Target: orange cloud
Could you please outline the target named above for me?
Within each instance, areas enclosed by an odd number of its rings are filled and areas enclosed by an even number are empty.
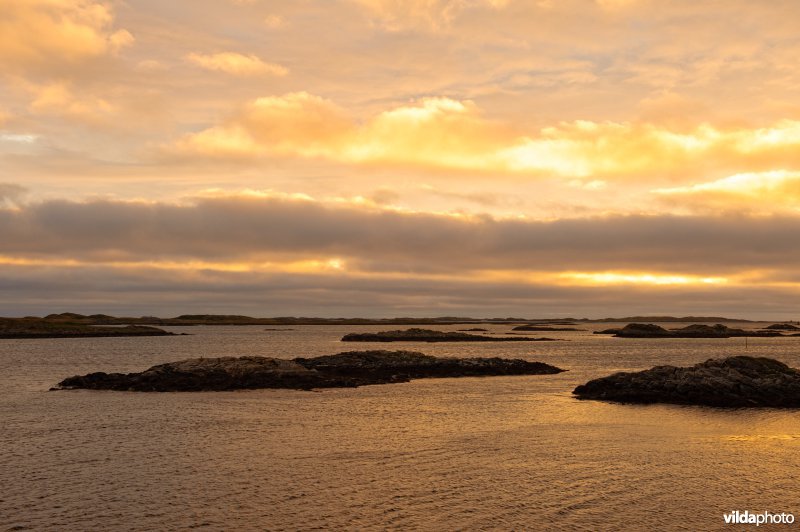
[[[718,168],[767,169],[777,163],[800,164],[800,121],[783,120],[769,127],[726,129],[703,124],[689,130],[675,130],[649,123],[576,121],[559,123],[528,135],[521,135],[510,126],[487,119],[473,102],[442,98],[427,98],[381,112],[365,121],[357,122],[331,101],[302,92],[257,99],[226,123],[187,136],[176,144],[177,151],[197,155],[255,157],[274,155],[323,158],[343,163],[377,165],[410,165],[438,169],[577,178],[599,178],[598,183],[608,178],[637,177],[643,175],[668,175],[681,180],[692,179],[698,168],[713,165]]]
[[[3,0],[0,21],[0,56],[5,68],[25,69],[29,67],[44,67],[57,66],[60,62],[75,63],[87,59],[115,53],[135,40],[131,33],[124,29],[113,30],[113,11],[106,4],[88,0]]]
[[[34,114],[55,115],[70,117],[92,122],[106,118],[113,114],[117,109],[105,99],[85,94],[77,95],[69,84],[62,82],[33,87],[34,98],[29,107]]]
[[[714,181],[682,187],[663,188],[652,191],[668,202],[675,203],[691,210],[710,211],[725,211],[748,212],[754,214],[774,214],[778,212],[800,212],[800,171],[774,170],[775,171],[741,173]]]
[[[479,7],[502,8],[509,4],[512,0],[370,0],[353,0],[367,10],[381,26],[390,31],[395,31],[425,27],[435,29],[448,25],[459,12],[468,7]]]
[[[222,52],[208,55],[193,53],[188,55],[187,60],[207,70],[218,71],[239,76],[259,76],[268,75],[283,76],[287,74],[288,70],[284,67],[277,64],[265,62],[255,55],[245,55],[233,52]]]

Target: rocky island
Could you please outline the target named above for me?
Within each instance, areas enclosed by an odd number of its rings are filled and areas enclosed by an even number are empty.
[[[174,334],[155,327],[139,325],[131,325],[115,327],[94,326],[81,323],[74,323],[66,321],[54,321],[37,318],[0,318],[0,339],[66,338],[109,337],[154,336],[169,336]]]
[[[800,331],[800,327],[791,324],[785,323],[780,323],[778,324],[773,324],[766,327],[765,326],[765,330],[791,331]]]
[[[537,325],[519,325],[511,329],[514,331],[579,331],[584,330],[572,327],[556,327]]]
[[[319,388],[354,387],[365,385],[406,382],[412,379],[449,377],[556,374],[566,370],[540,362],[530,362],[519,359],[485,358],[439,358],[415,352],[401,351],[364,351],[289,360],[253,356],[237,358],[233,357],[191,359],[157,365],[139,373],[95,373],[63,379],[55,389],[85,389],[131,391],[213,391],[266,388],[310,389]]]
[[[493,337],[482,335],[477,335],[460,332],[449,332],[415,328],[405,330],[384,331],[375,333],[352,333],[346,335],[340,340],[346,342],[469,342],[475,342],[524,341],[557,341],[551,338],[511,337]]]
[[[616,337],[627,338],[719,338],[742,337],[769,337],[784,336],[781,332],[774,330],[748,330],[733,328],[720,324],[713,325],[699,324],[693,324],[682,328],[666,329],[655,324],[631,323],[622,328],[614,328],[595,332],[595,334],[610,334]]]
[[[648,370],[630,373],[619,373],[593,380],[576,388],[573,392],[578,398],[630,403],[664,403],[702,405],[720,407],[800,407],[800,371],[774,359],[745,356],[736,356],[722,359],[712,359],[690,367],[658,366]]]

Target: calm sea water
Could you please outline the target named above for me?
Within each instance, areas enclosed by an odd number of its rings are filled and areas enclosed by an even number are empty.
[[[298,326],[295,330],[265,331],[263,327],[200,327],[171,329],[191,337],[0,340],[0,530],[216,530],[411,529],[434,530],[478,529],[595,530],[620,529],[725,529],[722,514],[734,510],[791,512],[800,518],[800,410],[728,410],[668,405],[638,406],[574,400],[570,390],[586,380],[622,370],[638,370],[661,364],[689,365],[714,357],[739,354],[769,356],[800,368],[800,338],[750,339],[746,350],[743,339],[649,340],[616,339],[584,332],[540,333],[570,341],[545,343],[462,344],[343,344],[337,340],[347,332],[386,329],[382,327]],[[65,377],[95,371],[118,372],[139,371],[157,363],[192,357],[258,355],[291,358],[373,348],[413,349],[440,356],[504,356],[543,361],[570,370],[556,376],[540,376],[420,380],[402,384],[310,392],[275,390],[161,394],[47,390]],[[487,327],[500,335],[511,327],[493,324]]]

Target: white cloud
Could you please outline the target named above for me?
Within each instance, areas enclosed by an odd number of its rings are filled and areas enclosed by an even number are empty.
[[[222,52],[213,54],[202,54],[192,53],[187,56],[187,60],[207,70],[218,71],[239,76],[261,76],[265,75],[284,76],[288,73],[288,69],[278,64],[270,63],[265,62],[255,55],[245,55],[233,52]]]

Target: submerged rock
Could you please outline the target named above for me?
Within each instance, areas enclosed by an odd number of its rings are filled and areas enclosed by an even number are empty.
[[[400,351],[367,351],[289,360],[260,357],[232,357],[191,359],[157,365],[138,373],[96,373],[68,378],[60,382],[57,389],[96,389],[130,391],[210,391],[265,388],[310,389],[317,388],[344,387],[401,382],[416,378],[515,375],[534,375],[559,373],[565,370],[547,364],[516,359],[488,358],[439,358],[414,352]]]
[[[546,338],[518,337],[514,338],[477,335],[460,332],[449,332],[415,328],[404,330],[385,331],[374,333],[352,333],[346,335],[340,340],[346,342],[388,342],[403,341],[426,342],[477,342],[490,341],[494,342],[503,341],[555,341],[554,339]]]
[[[737,356],[721,359],[712,359],[690,367],[658,366],[648,370],[631,373],[619,373],[606,377],[593,380],[576,388],[573,392],[578,398],[633,403],[662,403],[702,405],[722,407],[800,407],[800,372],[774,359],[743,356]]]

